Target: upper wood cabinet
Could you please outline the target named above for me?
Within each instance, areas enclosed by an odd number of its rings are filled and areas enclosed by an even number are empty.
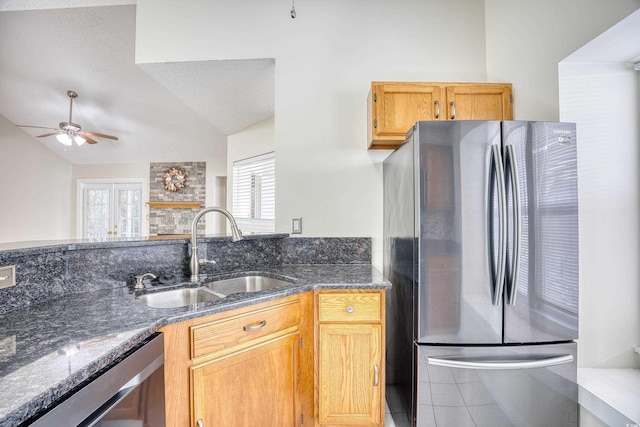
[[[512,96],[512,85],[504,83],[433,83],[411,82],[372,82],[368,98],[368,139],[369,149],[393,149],[404,142],[407,132],[415,122],[423,120],[509,120],[513,119]]]

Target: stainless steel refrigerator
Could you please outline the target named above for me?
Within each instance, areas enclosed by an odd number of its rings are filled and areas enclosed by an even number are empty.
[[[407,140],[384,160],[384,273],[393,286],[387,297],[387,400],[397,426],[404,426],[578,426],[575,340],[578,335],[578,212],[576,138],[575,125],[569,123],[510,121],[431,121],[418,123],[407,133]]]

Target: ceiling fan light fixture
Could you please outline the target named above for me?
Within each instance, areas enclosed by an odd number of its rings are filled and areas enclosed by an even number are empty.
[[[78,124],[70,122],[60,122],[59,124],[59,128],[68,132],[78,132],[81,130],[81,126]]]
[[[73,141],[72,140],[68,134],[64,133],[56,135],[56,138],[59,142],[66,146],[71,146]]]
[[[79,146],[84,145],[82,144],[86,143],[86,139],[79,135],[75,135],[74,138],[75,143]]]

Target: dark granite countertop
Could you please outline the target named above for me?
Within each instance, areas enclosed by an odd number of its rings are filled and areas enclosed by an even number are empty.
[[[295,284],[258,292],[231,295],[223,299],[180,308],[168,309],[151,308],[138,301],[127,287],[71,294],[0,315],[0,423],[2,427],[16,426],[49,407],[60,398],[115,361],[124,353],[136,346],[162,326],[176,322],[232,309],[315,289],[341,288],[345,289],[386,288],[390,285],[376,269],[367,264],[345,265],[311,265],[297,264],[261,268],[259,272],[276,277],[284,276],[295,279]]]

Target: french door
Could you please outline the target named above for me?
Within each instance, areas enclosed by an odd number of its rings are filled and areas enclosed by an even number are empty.
[[[143,209],[143,182],[112,182],[89,180],[79,180],[78,200],[79,236],[83,238],[94,239],[101,239],[111,237],[138,237],[142,235]]]

